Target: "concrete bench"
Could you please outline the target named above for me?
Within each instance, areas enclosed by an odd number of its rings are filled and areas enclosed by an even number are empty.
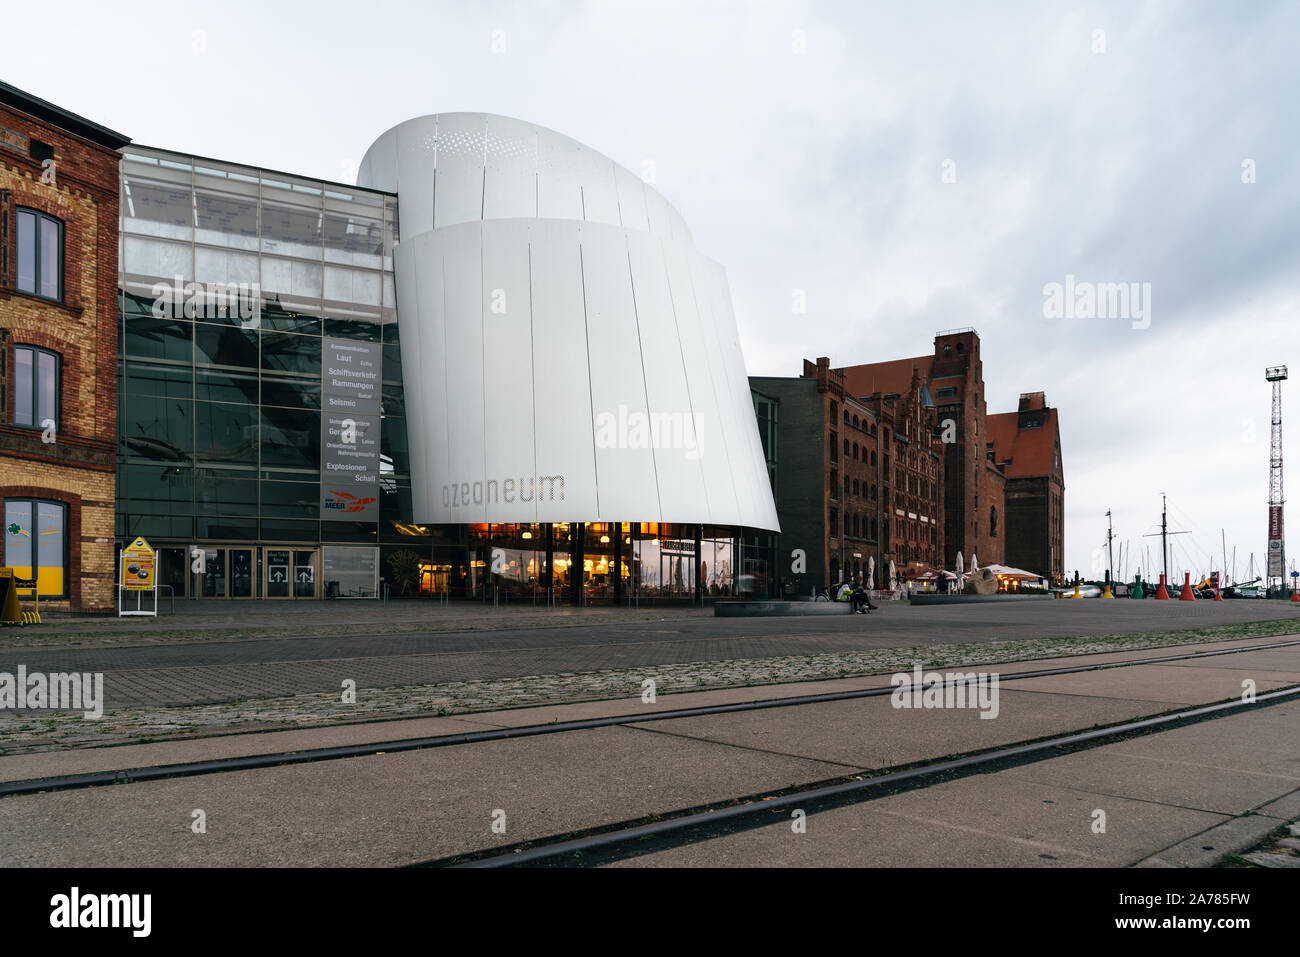
[[[721,601],[714,604],[715,617],[762,617],[839,615],[852,613],[852,603],[848,601],[840,602],[762,600],[751,601]]]

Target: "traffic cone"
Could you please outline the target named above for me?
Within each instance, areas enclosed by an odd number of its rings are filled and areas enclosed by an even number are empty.
[[[1170,600],[1170,596],[1166,587],[1165,578],[1163,572],[1160,576],[1159,586],[1155,595],[1155,600]]]
[[[1185,571],[1185,582],[1180,594],[1179,601],[1195,601],[1195,596],[1190,585],[1190,573]]]
[[[1223,600],[1221,593],[1221,589],[1216,585],[1215,591],[1215,595],[1213,601],[1222,602]]]
[[[1300,594],[1293,585],[1293,595],[1291,599],[1292,602],[1300,602]]]

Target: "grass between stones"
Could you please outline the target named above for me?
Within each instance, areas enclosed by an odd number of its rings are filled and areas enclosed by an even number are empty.
[[[644,680],[653,678],[657,695],[890,674],[920,665],[926,669],[980,666],[1300,633],[1300,618],[1197,628],[1159,634],[1136,633],[905,647],[849,652],[675,664],[637,668],[381,688],[358,688],[356,704],[342,704],[340,692],[238,700],[214,704],[110,710],[99,721],[85,720],[79,712],[0,712],[0,755],[132,743],[420,717],[465,715],[505,709],[640,697]]]

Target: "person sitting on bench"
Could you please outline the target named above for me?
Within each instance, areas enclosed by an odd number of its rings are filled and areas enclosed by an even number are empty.
[[[863,612],[869,614],[871,610],[875,610],[877,606],[873,605],[870,601],[869,593],[862,583],[860,575],[854,578],[851,596],[853,604],[853,612]]]

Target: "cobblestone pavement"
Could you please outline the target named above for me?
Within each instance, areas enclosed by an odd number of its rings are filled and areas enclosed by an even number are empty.
[[[461,714],[540,705],[638,696],[645,678],[654,678],[657,694],[665,694],[893,673],[920,664],[924,667],[956,667],[1175,646],[1207,641],[1300,632],[1295,621],[1195,628],[1171,633],[944,643],[751,658],[653,664],[576,673],[557,673],[368,688],[357,683],[356,703],[342,703],[341,682],[353,676],[348,667],[375,663],[367,658],[277,663],[288,672],[279,678],[289,683],[308,673],[321,682],[315,693],[260,697],[185,706],[151,704],[113,705],[100,720],[86,720],[77,712],[29,711],[0,713],[0,755],[161,740],[226,733],[273,730],[420,716]],[[211,668],[194,668],[189,676],[174,674],[188,669],[167,669],[168,678],[159,678],[156,668],[106,674],[105,682],[137,681],[136,689],[148,691],[147,680],[160,682],[152,691],[162,697],[211,679]]]
[[[1090,600],[1030,602],[1012,605],[985,603],[959,607],[888,605],[871,615],[812,618],[717,619],[709,609],[672,609],[654,613],[622,609],[498,610],[408,602],[389,621],[383,605],[335,602],[334,626],[347,633],[310,636],[325,628],[314,604],[304,611],[305,620],[277,610],[277,636],[243,640],[187,641],[129,646],[0,648],[0,672],[15,673],[20,664],[30,672],[104,672],[106,706],[111,709],[209,704],[242,699],[331,692],[348,678],[360,689],[428,685],[791,656],[855,654],[874,649],[1119,634],[1154,634],[1200,628],[1224,628],[1252,619],[1270,620],[1276,634],[1288,618],[1300,632],[1297,606],[1282,602],[1167,603]],[[166,623],[151,623],[136,628],[141,635],[159,635]],[[261,610],[246,604],[250,625]],[[455,626],[458,630],[430,631],[429,620],[441,627]]]

